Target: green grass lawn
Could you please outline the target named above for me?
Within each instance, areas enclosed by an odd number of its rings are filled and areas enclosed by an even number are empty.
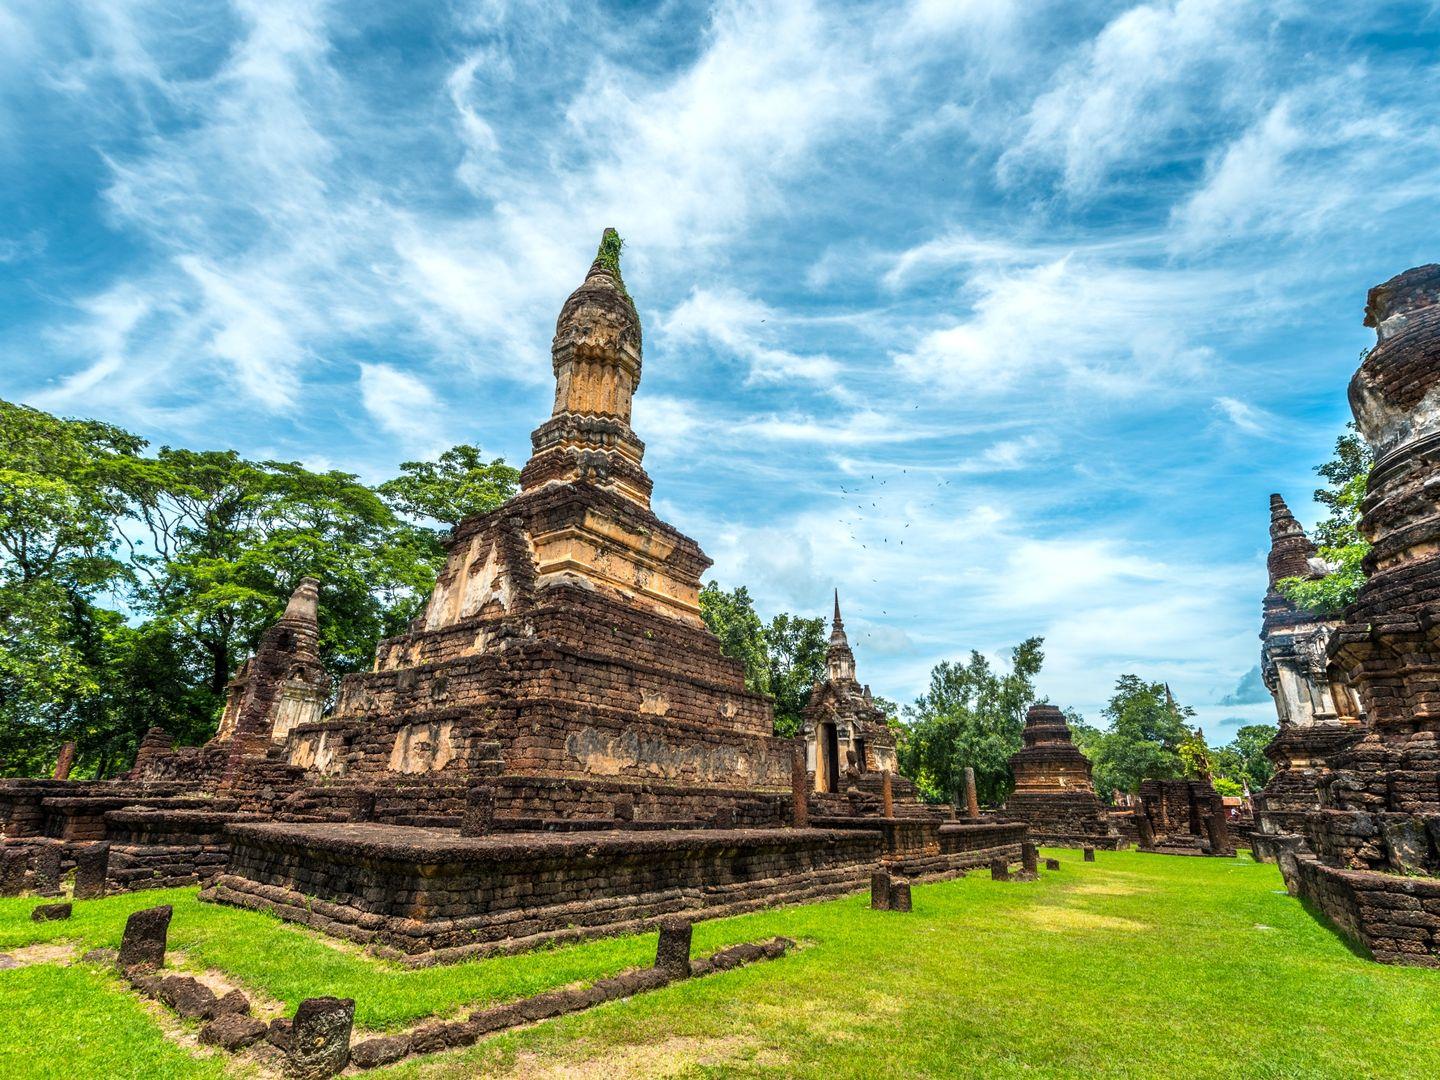
[[[696,924],[696,952],[781,933],[802,940],[806,948],[783,959],[698,980],[488,1040],[472,1048],[400,1063],[382,1074],[393,1077],[739,1075],[807,1076],[1432,1077],[1440,1074],[1440,971],[1384,967],[1362,960],[1285,893],[1275,868],[1249,862],[1099,852],[1096,864],[1083,864],[1077,852],[1055,852],[1064,865],[1035,883],[995,883],[986,874],[915,889],[913,913],[871,912],[863,896]],[[356,997],[358,1022],[375,1029],[404,1026],[417,1017],[600,977],[653,958],[654,935],[601,941],[540,953],[409,972],[378,962],[263,916],[194,902],[190,889],[78,903],[71,924],[30,924],[31,900],[0,900],[0,950],[57,938],[113,946],[129,911],[161,901],[177,905],[170,941],[188,966],[215,968],[291,1008],[302,997],[327,993]],[[112,980],[88,968],[43,966],[0,973],[0,1076],[181,1076],[214,1074],[217,1064],[172,1047]],[[54,1024],[67,1048],[67,1072],[48,1072],[30,1048],[49,1039]]]

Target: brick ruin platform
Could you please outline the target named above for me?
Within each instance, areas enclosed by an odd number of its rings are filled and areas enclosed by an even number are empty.
[[[1377,330],[1377,344],[1368,352],[1348,388],[1356,425],[1376,454],[1362,506],[1361,531],[1373,546],[1366,558],[1367,581],[1328,642],[1328,659],[1358,697],[1365,718],[1358,731],[1325,755],[1319,774],[1318,806],[1305,812],[1299,830],[1304,842],[1279,861],[1290,888],[1322,911],[1379,961],[1440,967],[1440,499],[1440,264],[1406,271],[1368,293],[1365,324]]]
[[[123,781],[0,781],[0,832],[7,846],[25,847],[44,882],[94,845],[106,845],[110,889],[205,883],[207,898],[275,911],[416,962],[641,926],[674,911],[699,916],[862,888],[876,864],[918,879],[945,877],[998,859],[1020,862],[1025,826],[988,819],[961,823],[920,804],[909,781],[895,775],[895,740],[856,671],[837,611],[826,678],[815,689],[810,728],[837,742],[821,750],[774,734],[770,701],[746,689],[742,663],[725,656],[698,612],[701,576],[710,563],[695,541],[653,515],[642,444],[630,427],[631,400],[641,375],[641,326],[618,270],[618,242],[608,234],[600,256],[561,310],[551,351],[556,388],[552,416],[535,431],[519,494],[498,510],[463,521],[448,537],[446,562],[424,612],[403,635],[380,642],[372,671],[345,677],[332,712],[323,712],[329,680],[318,658],[320,582],[300,580],[283,614],[232,680],[216,736],[203,747],[177,748],[164,730],[152,729]]]
[[[1112,824],[1093,787],[1091,763],[1074,744],[1064,714],[1055,705],[1033,705],[1028,711],[1023,732],[1024,747],[1009,759],[1017,785],[1003,808],[1004,817],[1027,823],[1032,843],[1065,847],[1090,846],[1114,851],[1127,845],[1127,841]]]
[[[773,905],[827,898],[863,888],[875,866],[886,865],[914,880],[941,877],[1000,858],[1019,862],[1024,830],[1017,826],[933,824],[904,819],[863,828],[606,830],[557,833],[507,833],[465,838],[459,831],[356,824],[318,825],[241,824],[231,828],[237,842],[231,867],[201,897],[260,910],[369,946],[376,954],[414,964],[428,964],[652,927],[667,914],[706,919]]]

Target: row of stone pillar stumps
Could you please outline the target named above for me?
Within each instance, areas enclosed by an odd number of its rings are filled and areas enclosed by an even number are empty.
[[[405,1033],[369,1038],[352,1045],[355,1000],[329,997],[307,998],[300,1003],[293,1017],[266,1021],[250,1015],[250,1000],[239,989],[220,996],[191,976],[162,974],[173,907],[165,905],[133,913],[127,921],[119,951],[92,950],[86,960],[107,960],[113,955],[118,972],[139,992],[158,999],[184,1017],[203,1020],[198,1041],[234,1052],[263,1043],[281,1056],[283,1072],[297,1080],[324,1080],[351,1066],[365,1070],[394,1062],[404,1057],[473,1044],[486,1034],[585,1009],[679,981],[785,955],[796,943],[783,937],[732,946],[697,960],[691,960],[692,922],[685,917],[671,916],[661,920],[654,967],[627,971],[582,988],[553,991],[476,1011],[464,1020],[430,1023]]]
[[[907,879],[894,875],[884,867],[871,872],[871,909],[908,912],[912,910],[911,884]],[[991,860],[990,869],[992,881],[1032,881],[1038,878],[1039,862],[1038,847],[1027,841],[1022,844],[1022,869],[1012,873],[1008,860],[999,856]],[[1060,870],[1060,860],[1047,857],[1044,861],[1047,871]],[[1083,850],[1084,861],[1091,862],[1095,861],[1095,848],[1086,845]]]
[[[106,894],[110,848],[108,841],[81,844],[45,843],[34,845],[0,844],[0,896],[12,897],[21,895],[27,887],[27,874],[30,891],[43,898],[63,895],[63,867],[67,853],[74,861],[73,900],[100,898]]]

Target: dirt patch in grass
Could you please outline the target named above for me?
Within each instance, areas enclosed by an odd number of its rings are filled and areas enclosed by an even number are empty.
[[[1105,915],[1071,906],[1040,905],[1023,912],[1022,917],[1038,930],[1061,933],[1078,930],[1111,930],[1141,932],[1151,929],[1145,923],[1116,916]]]
[[[1132,895],[1140,895],[1150,891],[1144,889],[1116,884],[1106,884],[1093,883],[1077,886],[1068,891],[1073,895],[1125,896]]]
[[[42,943],[26,947],[12,950],[0,955],[0,967],[8,969],[30,966],[36,964],[68,964],[74,960],[75,949],[72,945],[53,943]]]
[[[607,1049],[594,1056],[560,1062],[529,1051],[518,1054],[510,1070],[502,1076],[510,1080],[591,1080],[595,1077],[604,1077],[608,1080],[628,1080],[632,1078],[667,1077],[680,1075],[696,1067],[718,1067],[744,1060],[761,1063],[753,1052],[757,1043],[737,1035],[718,1038],[669,1038],[657,1043]],[[782,1062],[765,1062],[774,1066]]]

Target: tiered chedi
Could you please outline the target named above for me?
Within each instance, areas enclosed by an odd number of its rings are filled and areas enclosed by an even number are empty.
[[[1302,842],[1304,814],[1318,806],[1318,788],[1328,773],[1324,759],[1356,730],[1360,714],[1359,704],[1341,672],[1329,661],[1329,644],[1339,620],[1301,609],[1280,592],[1279,581],[1290,578],[1314,580],[1326,572],[1316,549],[1279,494],[1270,496],[1271,548],[1268,560],[1268,587],[1263,604],[1261,676],[1275,700],[1280,730],[1264,751],[1276,768],[1265,788],[1255,796],[1257,827],[1251,838],[1256,858],[1273,858]]]
[[[1378,339],[1350,383],[1349,397],[1357,425],[1375,453],[1359,528],[1373,546],[1365,561],[1368,579],[1333,636],[1328,653],[1357,694],[1367,721],[1359,733],[1329,757],[1330,774],[1320,787],[1320,808],[1305,815],[1304,832],[1310,850],[1280,864],[1293,888],[1384,961],[1440,966],[1440,653],[1440,355],[1440,264],[1407,271],[1369,291],[1365,322],[1376,329]]]
[[[1004,816],[1028,823],[1032,843],[1060,846],[1088,845],[1108,849],[1120,848],[1126,843],[1112,824],[1093,787],[1091,763],[1074,744],[1064,714],[1055,705],[1037,704],[1028,709],[1023,734],[1024,747],[1010,758],[1016,787],[1004,806]]]

